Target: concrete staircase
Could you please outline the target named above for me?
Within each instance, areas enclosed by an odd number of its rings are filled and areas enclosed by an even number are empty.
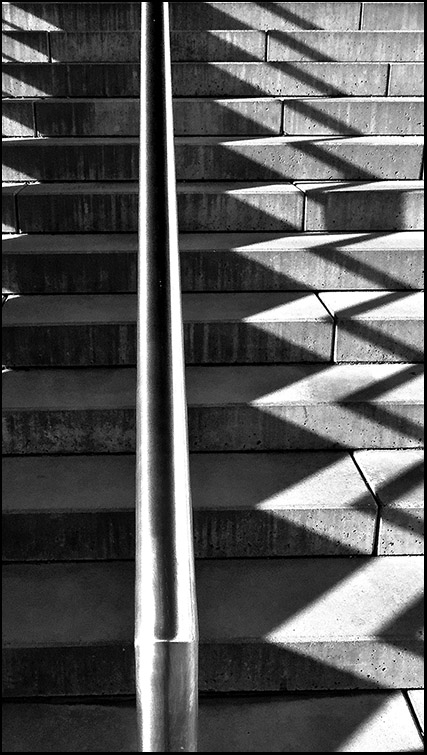
[[[200,624],[200,752],[422,752],[422,556],[423,166],[422,3],[191,3],[171,3],[176,145],[195,547]],[[133,652],[136,252],[138,193],[138,3],[28,3],[3,3],[3,284],[7,297],[3,310],[3,690],[4,752],[127,752],[136,751]]]

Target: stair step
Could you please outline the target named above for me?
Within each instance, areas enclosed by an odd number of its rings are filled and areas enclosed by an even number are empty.
[[[423,327],[424,299],[422,292],[346,292],[322,293],[320,302],[315,295],[300,293],[183,294],[183,311],[186,357],[188,364],[225,364],[307,362],[418,362],[424,362],[424,331]],[[7,367],[101,366],[136,365],[136,327],[137,297],[132,295],[98,296],[11,296],[3,310],[2,361]]]
[[[370,488],[374,493],[380,508],[379,555],[420,555],[424,553],[424,454],[423,450],[387,451],[371,451],[357,452],[355,456],[356,461]]]
[[[204,692],[259,692],[389,688],[398,689],[420,688],[422,681],[422,606],[423,562],[422,557],[385,557],[379,558],[288,559],[199,561],[196,566],[200,631],[200,690]],[[3,567],[5,620],[3,660],[4,692],[5,698],[60,696],[134,694],[133,638],[134,564],[130,562],[73,564],[13,565]]]
[[[345,97],[352,96],[423,95],[423,63],[396,63],[391,65],[393,84],[392,91],[387,91],[390,65],[386,63],[306,62],[281,62],[275,63],[249,62],[245,63],[174,63],[172,68],[174,95],[178,97],[205,97],[224,98],[231,97],[322,96]],[[3,66],[3,96],[32,98],[37,97],[116,97],[139,97],[139,65],[128,63],[67,63],[10,63]],[[399,81],[406,76],[411,76],[410,91],[402,91]]]
[[[242,293],[238,294],[187,294],[183,296],[183,313],[186,360],[188,364],[232,364],[310,362],[331,362],[333,347],[333,319],[315,295],[300,293]],[[2,363],[10,367],[41,366],[45,367],[114,366],[136,364],[136,335],[137,297],[132,295],[110,296],[77,296],[13,297],[8,300],[3,312],[2,344]]]
[[[210,231],[291,231],[302,230],[304,197],[301,191],[289,183],[256,186],[243,183],[184,183],[177,186],[179,219],[181,232]],[[18,203],[20,231],[25,232],[55,233],[80,232],[136,232],[138,225],[138,208],[139,188],[137,183],[83,183],[29,185],[21,191]]]
[[[289,32],[272,31],[268,33],[260,31],[171,31],[171,53],[173,62],[250,62],[267,60],[275,62],[285,61],[348,62],[422,62],[424,58],[424,40],[422,31],[311,31]],[[137,63],[140,58],[140,33],[136,31],[106,32],[7,31],[2,34],[3,62],[106,63]]]
[[[279,136],[282,132],[282,115],[284,109],[284,132],[289,135],[306,136],[351,136],[394,135],[401,136],[422,135],[424,131],[424,103],[421,97],[355,98],[265,98],[227,99],[185,98],[174,100],[175,133],[179,136]],[[37,135],[54,137],[79,136],[139,136],[139,102],[135,99],[54,99],[49,100],[3,100],[2,108],[3,136],[34,137],[37,128]]]
[[[377,181],[379,182],[331,183],[297,183],[298,188],[306,194],[305,231],[368,231],[423,230],[424,224],[423,181]]]
[[[215,699],[201,698],[199,704],[199,752],[422,752],[422,741],[412,718],[405,696],[400,692],[379,692],[372,693],[342,693],[303,696],[290,695],[227,698],[219,696]],[[4,752],[82,752],[86,751],[137,752],[136,709],[132,703],[111,702],[107,704],[68,705],[27,703],[4,704],[2,708]],[[409,691],[411,696],[419,691]]]
[[[240,181],[369,180],[419,180],[422,171],[424,139],[420,136],[340,137],[279,137],[240,139],[219,137],[178,137],[175,142],[177,181]],[[138,181],[140,144],[138,137],[98,138],[3,139],[3,180],[9,182],[32,181]]]
[[[171,29],[186,30],[224,29],[229,30],[252,28],[261,29],[282,28],[288,30],[311,28],[352,29],[359,29],[360,17],[360,2],[340,3],[338,14],[336,4],[330,2],[308,3],[282,3],[271,9],[260,4],[255,6],[251,3],[177,3],[171,6]],[[13,3],[2,3],[4,28],[77,31],[89,31],[134,30],[140,28],[140,3],[122,2],[119,11],[114,3],[78,3],[67,3],[67,7],[56,8],[54,4],[36,3],[26,3],[25,9]]]
[[[308,365],[221,367],[187,367],[187,390],[189,409],[190,450],[194,452],[306,450],[392,448],[418,448],[422,446],[422,414],[423,392],[422,367],[418,365],[358,364],[354,365]],[[110,369],[7,371],[3,381],[4,433],[3,448],[5,455],[114,453],[127,453],[135,451],[135,411],[136,377],[134,368]]]
[[[321,300],[336,321],[336,333],[334,361],[342,362],[424,362],[424,295],[420,292],[402,292],[383,291],[379,292],[338,292],[321,294]]]
[[[348,62],[416,62],[424,60],[424,33],[419,31],[393,31],[389,32],[379,31],[308,31],[292,33],[281,31],[273,31],[268,34],[269,45],[267,59],[274,62],[285,61],[311,60],[315,62],[335,62],[339,61]]]
[[[377,506],[349,454],[338,452],[287,452],[279,454],[190,454],[190,466],[194,519],[194,543],[196,558],[253,558],[309,556],[370,555],[374,553],[377,520]],[[52,561],[129,559],[134,557],[135,456],[8,457],[3,459],[3,560],[8,561]],[[387,452],[398,456],[400,467],[411,481],[411,451],[406,470],[402,452]],[[406,542],[412,554],[411,535],[407,533]],[[402,522],[402,539],[405,530]]]
[[[286,31],[305,30],[357,30],[361,28],[367,30],[424,30],[424,3],[392,2],[365,3],[355,2],[336,3],[330,2],[306,2],[276,3],[273,7],[263,4],[227,2],[223,3],[202,3],[188,2],[171,5],[171,26],[177,30],[218,29],[233,30],[250,28],[264,30],[282,29]],[[140,25],[140,3],[121,2],[119,9],[115,3],[67,3],[66,7],[51,3],[31,2],[21,6],[15,3],[2,3],[3,28],[24,30],[107,31],[136,30]],[[363,5],[363,15],[361,24],[361,5]]]
[[[276,232],[302,231],[304,223],[307,231],[368,231],[423,230],[423,181],[364,182],[320,183],[302,182],[295,185],[288,183],[265,184],[220,182],[179,183],[177,188],[180,229],[182,233],[267,231]],[[138,184],[133,182],[121,183],[85,182],[24,185],[18,185],[18,199],[19,228],[10,228],[14,216],[6,215],[5,231],[31,233],[136,232],[138,211]],[[8,195],[16,193],[12,187],[5,190]],[[308,206],[304,218],[304,203]]]
[[[423,289],[424,237],[423,232],[397,232],[380,234],[255,234],[182,234],[180,238],[182,285],[184,292],[327,290],[376,289]],[[3,290],[13,293],[43,294],[76,293],[134,293],[136,289],[136,260],[137,238],[134,234],[23,235],[4,235],[2,240]]]

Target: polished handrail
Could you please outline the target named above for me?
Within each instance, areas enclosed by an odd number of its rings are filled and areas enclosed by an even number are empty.
[[[142,2],[141,49],[140,195],[139,218],[138,303],[136,550],[136,604],[135,637],[137,711],[138,721],[138,752],[197,752],[197,662],[198,642],[191,501],[190,490],[184,355],[180,281],[172,97],[169,15],[167,2]]]

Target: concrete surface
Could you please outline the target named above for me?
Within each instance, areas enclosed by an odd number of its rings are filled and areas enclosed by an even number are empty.
[[[421,63],[395,63],[390,66],[390,78],[388,94],[391,96],[423,96],[424,92],[424,65]]]
[[[183,294],[183,305],[185,353],[187,364],[211,364],[305,362],[329,362],[332,357],[333,322],[328,312],[314,295],[273,293],[253,294]],[[136,335],[137,301],[135,296],[68,296],[15,297],[8,300],[3,311],[2,360],[8,367],[27,366],[111,366],[136,364]]]
[[[41,31],[2,31],[2,60],[3,64],[11,62],[49,62],[49,58],[48,37],[46,33]]]
[[[308,233],[196,234],[180,234],[182,284],[184,292],[290,291],[295,290],[342,290],[421,289],[424,281],[424,237],[422,232],[398,232],[391,234],[312,234]],[[34,234],[2,235],[2,277],[4,287],[11,292],[36,294],[83,293],[134,293],[136,289],[136,234],[88,234],[79,236]]]
[[[421,752],[421,743],[402,693],[373,693],[344,693],[325,696],[315,695],[300,697],[290,695],[274,697],[199,699],[199,752]],[[2,710],[3,726],[3,751],[8,752],[86,752],[136,752],[136,710],[131,702],[119,704],[100,705],[4,704]]]
[[[321,294],[320,298],[330,313],[334,316],[336,324],[335,361],[340,362],[424,362],[424,295],[420,292],[404,292],[382,291],[378,292],[338,292]]]
[[[380,505],[379,555],[418,555],[424,553],[424,451],[382,451],[357,452],[355,459]]]
[[[405,62],[424,61],[424,41],[423,32],[416,31],[402,32],[362,31],[345,32],[341,31],[308,31],[289,34],[285,32],[273,31],[269,33],[269,48],[267,60],[272,61],[293,61],[302,60],[325,61],[370,62],[390,62],[394,61]]]
[[[298,62],[291,64],[283,63],[176,63],[173,67],[173,85],[175,97],[197,97],[201,96],[218,97],[291,96],[383,96],[387,94],[387,77],[388,65],[383,63],[327,63]]]
[[[307,207],[305,227],[306,231],[398,231],[423,230],[424,222],[423,181],[384,181],[328,184],[298,183],[298,188],[306,194]]]
[[[414,30],[423,30],[424,26],[424,3],[420,2],[415,2],[411,3],[405,2],[369,2],[364,4],[362,22],[362,29],[366,29],[401,30],[405,29]]]
[[[111,64],[81,63],[77,64],[11,63],[3,67],[2,76],[3,96],[18,97],[139,97],[139,64],[115,63]]]
[[[372,97],[368,98],[359,97],[347,98],[284,99],[284,129],[286,134],[305,135],[356,135],[360,134],[373,135],[400,135],[421,134],[424,130],[424,112],[422,98],[409,97],[395,98]]]
[[[206,454],[189,456],[194,514],[194,538],[196,557],[203,558],[371,554],[373,550],[376,526],[377,508],[350,456],[340,453],[309,452],[301,454],[294,452],[279,454]],[[28,561],[134,558],[135,456],[12,457],[3,459],[3,558],[7,561]]]
[[[131,2],[122,2],[119,7],[114,3],[86,3],[76,2],[63,5],[52,3],[33,2],[25,4],[25,8],[13,3],[2,3],[2,12],[3,28],[30,30],[37,29],[50,31],[55,30],[78,31],[104,31],[133,30],[140,27],[140,8],[139,3]]]
[[[24,100],[8,100],[4,99],[2,102],[2,135],[8,137],[31,137],[35,135],[35,129],[33,107],[33,102]]]
[[[275,691],[396,688],[419,688],[422,677],[421,636],[422,607],[418,608],[423,584],[423,559],[415,556],[372,559],[274,559],[198,561],[197,566],[198,603],[201,638],[200,653],[200,691]],[[132,694],[133,590],[134,566],[132,562],[95,564],[12,565],[4,567],[4,662],[5,696],[117,694]]]

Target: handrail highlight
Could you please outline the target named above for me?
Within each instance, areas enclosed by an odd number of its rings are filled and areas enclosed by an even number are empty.
[[[141,57],[140,185],[138,283],[137,450],[136,533],[136,608],[135,631],[136,679],[139,752],[197,752],[198,642],[191,499],[190,490],[185,374],[179,258],[173,119],[169,15],[168,2],[141,2]]]

